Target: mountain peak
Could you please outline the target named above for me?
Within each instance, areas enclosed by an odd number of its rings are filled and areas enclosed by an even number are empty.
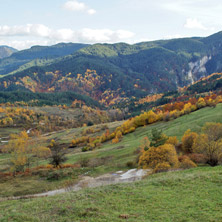
[[[11,47],[5,45],[1,45],[0,48],[0,59],[8,57],[12,55],[13,53],[18,51],[18,50]]]

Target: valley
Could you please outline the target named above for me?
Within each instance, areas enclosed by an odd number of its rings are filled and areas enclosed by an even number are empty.
[[[0,221],[140,221],[222,221],[220,192],[222,155],[222,92],[221,53],[222,31],[206,37],[197,37],[150,41],[133,44],[121,43],[110,44],[106,43],[89,44],[73,43],[60,43],[50,46],[33,46],[29,49],[18,51],[10,47],[0,46]]]

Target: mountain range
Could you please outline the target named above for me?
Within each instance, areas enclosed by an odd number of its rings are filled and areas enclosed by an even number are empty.
[[[41,46],[35,46],[30,49],[17,52],[6,58],[0,59],[0,91],[14,91],[18,90],[22,91],[41,92],[58,92],[71,91],[88,96],[107,105],[119,102],[133,96],[138,98],[149,94],[170,91],[186,86],[194,82],[215,72],[221,72],[222,66],[222,31],[207,37],[199,37],[143,42],[132,45],[124,43],[87,45],[83,44],[63,43],[52,46],[45,47]]]

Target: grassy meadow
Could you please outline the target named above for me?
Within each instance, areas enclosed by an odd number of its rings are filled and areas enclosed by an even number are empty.
[[[190,129],[197,132],[200,132],[203,125],[207,122],[222,122],[222,104],[218,104],[216,108],[212,108],[208,107],[181,117],[177,119],[166,122],[160,122],[143,127],[137,128],[135,132],[125,135],[119,143],[113,144],[110,142],[104,143],[101,148],[91,151],[82,153],[80,148],[69,149],[68,158],[67,163],[73,164],[78,163],[85,163],[83,168],[77,168],[60,170],[62,175],[59,180],[51,180],[49,175],[38,175],[26,177],[21,176],[0,181],[0,197],[11,196],[15,196],[42,192],[58,188],[63,187],[68,183],[75,183],[79,176],[86,173],[90,176],[95,176],[119,170],[126,170],[130,168],[127,166],[127,162],[136,160],[138,153],[138,148],[142,139],[146,136],[150,137],[152,129],[156,128],[164,130],[162,131],[169,136],[176,136],[180,139],[186,130]],[[74,129],[70,129],[43,135],[40,142],[47,145],[52,138],[67,146],[70,144],[73,137],[80,135],[85,128],[78,128]],[[4,170],[9,161],[9,156],[5,154],[0,154],[0,170]],[[107,124],[110,130],[112,130],[123,122],[112,122],[114,123]],[[46,164],[48,161],[43,161],[38,164]],[[98,133],[104,133],[102,131]]]
[[[175,221],[181,222],[190,221],[200,221],[205,222],[214,221],[222,221],[222,191],[221,187],[222,179],[222,166],[212,168],[210,167],[200,167],[193,169],[181,171],[155,174],[147,177],[141,181],[133,183],[113,185],[62,194],[51,197],[0,202],[0,221],[14,221],[18,222],[29,221],[42,221],[63,221],[69,222],[86,221],[91,222],[114,221],[139,221],[143,222],[154,221],[164,221],[168,222]]]

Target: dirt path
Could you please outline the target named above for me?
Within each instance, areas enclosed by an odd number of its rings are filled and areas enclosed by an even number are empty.
[[[37,194],[29,195],[14,197],[4,198],[0,199],[0,201],[13,200],[24,199],[35,198],[40,197],[51,196],[72,191],[78,191],[84,188],[87,188],[98,187],[112,184],[125,183],[132,182],[140,180],[149,172],[149,170],[137,169],[132,169],[125,172],[121,171],[115,172],[117,173],[109,173],[95,178],[87,176],[82,177],[82,179],[76,184],[72,186],[66,188],[60,189],[55,190]]]

